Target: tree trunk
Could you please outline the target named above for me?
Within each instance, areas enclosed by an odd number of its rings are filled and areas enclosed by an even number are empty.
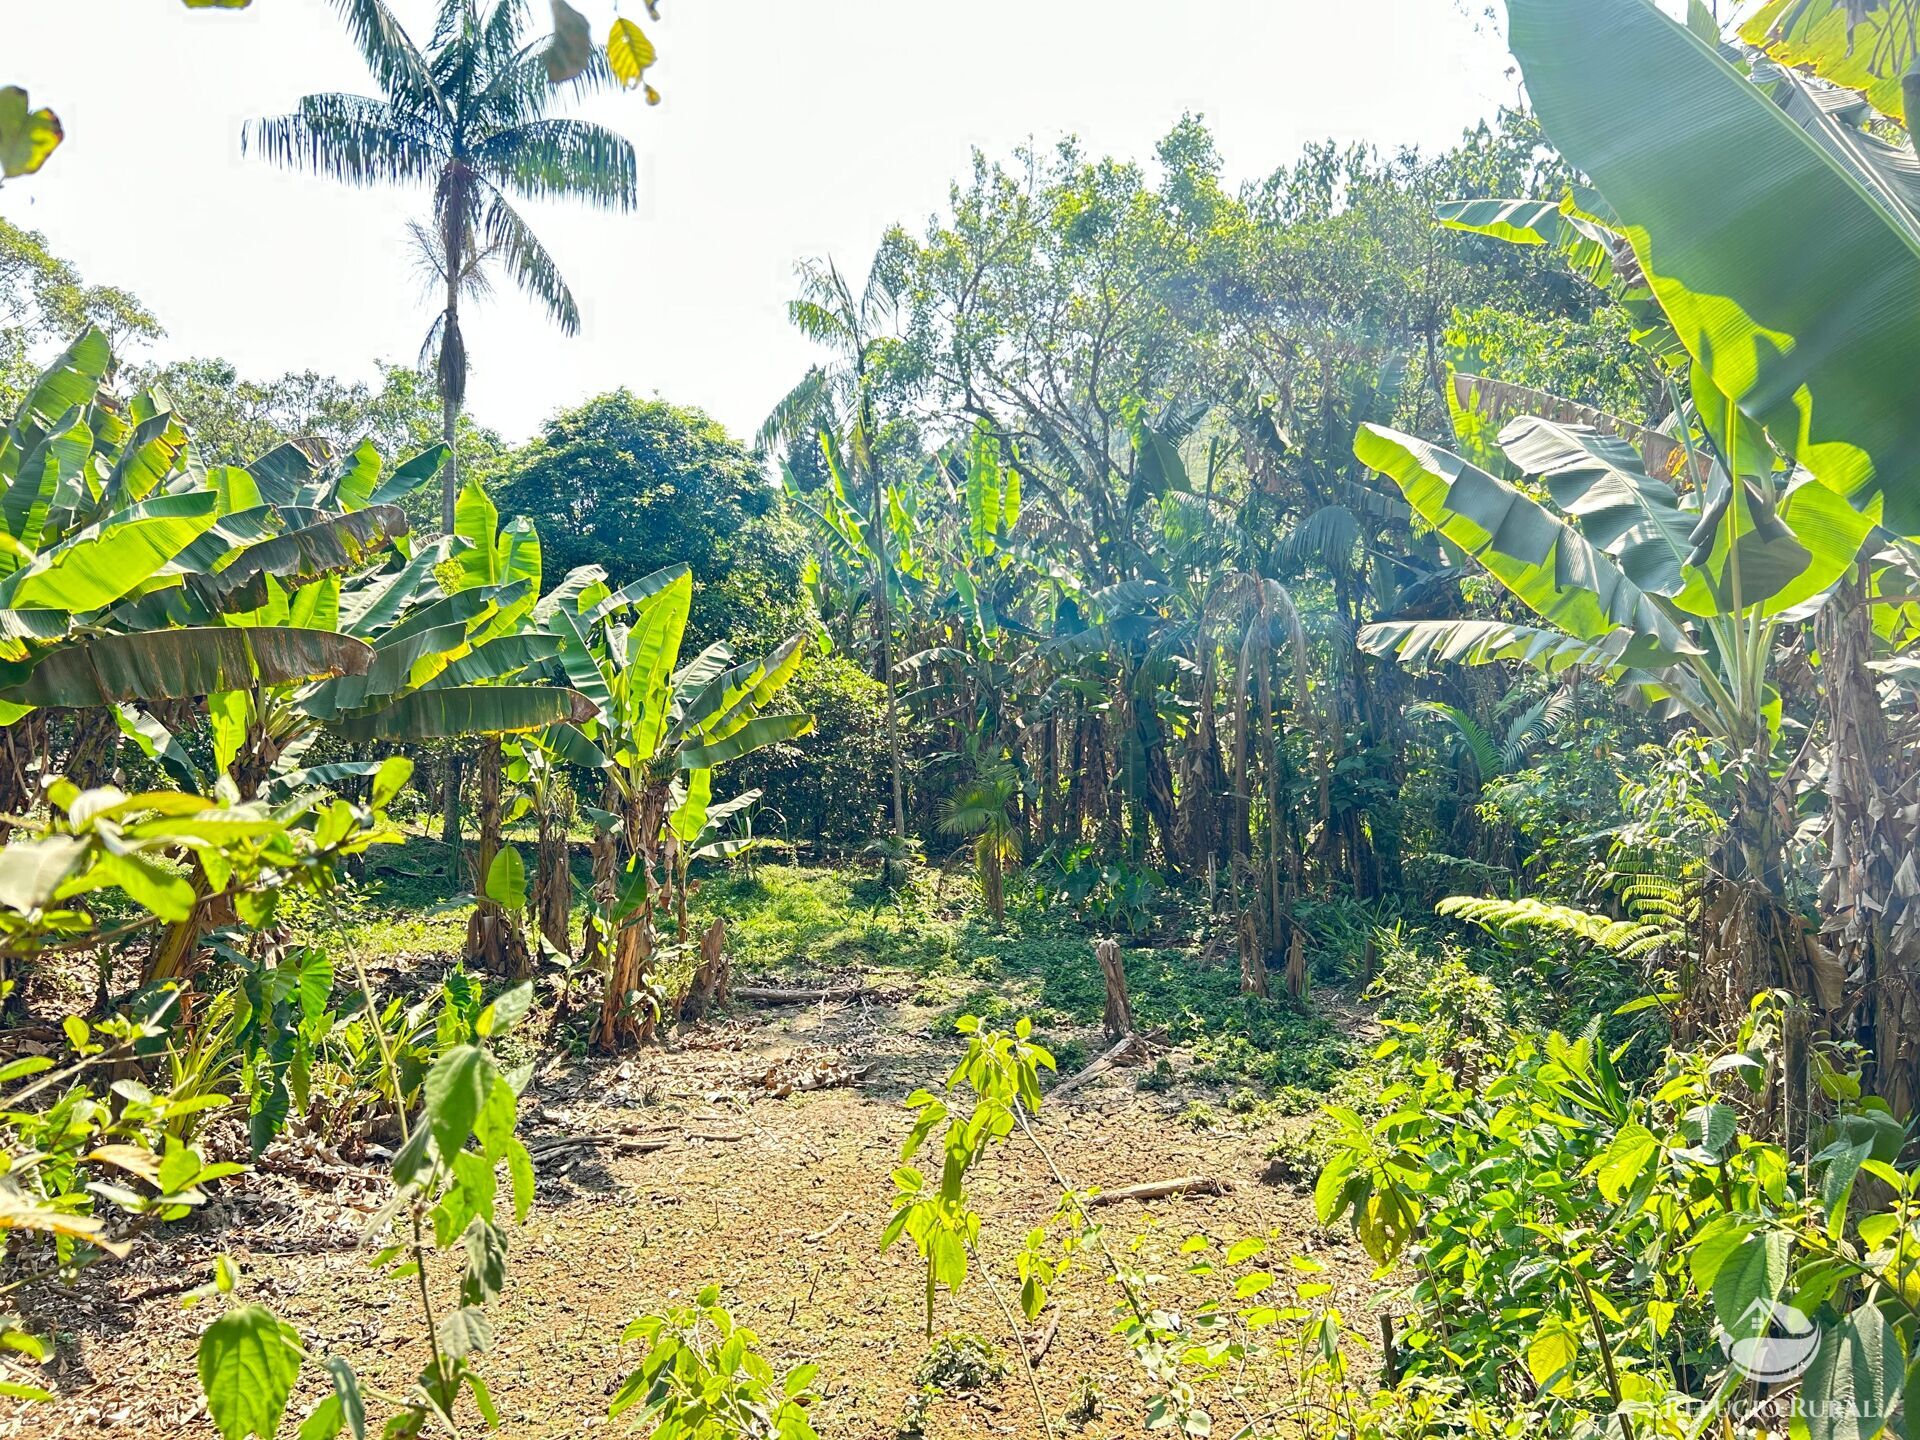
[[[539,827],[534,904],[540,933],[548,945],[562,955],[569,955],[569,927],[572,891],[568,841],[564,816],[556,814],[549,802],[541,805],[538,820]]]
[[[725,925],[723,920],[716,918],[701,937],[698,962],[688,990],[679,1007],[679,1013],[685,1019],[702,1020],[715,1008],[726,1003],[729,995],[731,975],[729,958],[725,948]]]
[[[869,457],[867,465],[873,497],[872,521],[875,540],[876,576],[873,590],[880,666],[885,687],[893,830],[895,839],[905,839],[904,792],[903,768],[896,680],[893,664],[887,551],[888,518],[885,512],[884,486]]]
[[[460,278],[464,269],[463,227],[457,214],[460,198],[455,196],[447,208],[443,231],[446,297],[437,377],[439,384],[443,426],[442,437],[449,450],[442,473],[443,498],[442,511],[443,533],[451,535],[455,529],[457,497],[460,487],[457,447],[458,421],[464,397],[466,360],[459,320]]]
[[[597,1036],[599,1046],[610,1054],[628,1043],[650,1043],[656,1030],[657,1010],[648,990],[649,968],[655,947],[653,921],[657,895],[658,842],[668,797],[666,785],[660,783],[627,800],[623,808],[626,854],[645,871],[645,896],[638,911],[617,925],[612,941],[612,963]]]
[[[462,828],[462,796],[464,757],[456,750],[451,750],[446,759],[446,781],[443,789],[442,840],[449,853],[448,876],[450,883],[457,885],[460,858],[464,848]]]

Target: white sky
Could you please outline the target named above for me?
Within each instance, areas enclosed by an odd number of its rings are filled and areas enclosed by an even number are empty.
[[[650,110],[636,95],[600,97],[578,112],[624,131],[640,151],[643,209],[626,217],[559,205],[527,208],[582,304],[583,334],[566,340],[506,286],[469,323],[471,413],[517,440],[557,409],[619,385],[707,409],[746,436],[812,359],[783,317],[797,259],[828,254],[860,273],[889,222],[919,230],[979,147],[1000,156],[1022,141],[1077,133],[1089,151],[1142,159],[1185,109],[1205,115],[1233,180],[1265,174],[1314,138],[1441,147],[1517,92],[1498,38],[1477,31],[1458,0],[663,0],[659,25],[628,0],[663,59],[649,74],[666,103]],[[403,228],[426,204],[419,191],[358,191],[240,157],[242,121],[285,110],[310,90],[374,90],[326,0],[256,0],[248,11],[188,11],[176,0],[0,0],[5,75],[61,115],[69,138],[41,173],[0,187],[0,215],[45,234],[92,281],[131,288],[169,327],[157,355],[223,354],[250,377],[306,369],[371,379],[376,358],[412,363],[432,313]],[[424,42],[433,0],[394,0],[394,8]],[[603,36],[615,0],[576,0]]]

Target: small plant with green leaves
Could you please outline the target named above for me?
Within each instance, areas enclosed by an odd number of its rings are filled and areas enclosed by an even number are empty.
[[[608,1408],[609,1420],[627,1415],[636,1426],[647,1425],[654,1440],[818,1440],[808,1412],[819,1397],[812,1387],[819,1367],[806,1363],[779,1375],[761,1353],[756,1332],[738,1325],[721,1303],[718,1285],[701,1289],[693,1304],[639,1317],[625,1327],[622,1344],[637,1342],[646,1347],[638,1366],[626,1377]]]
[[[443,1050],[425,1073],[418,1114],[400,1113],[401,1145],[391,1164],[396,1196],[384,1214],[395,1238],[371,1262],[417,1292],[421,1340],[428,1357],[413,1385],[400,1395],[370,1394],[394,1407],[381,1435],[387,1440],[414,1440],[430,1427],[458,1435],[462,1397],[469,1397],[487,1426],[498,1428],[498,1415],[478,1361],[494,1340],[488,1310],[506,1285],[508,1236],[500,1221],[497,1168],[504,1164],[510,1181],[512,1218],[523,1223],[534,1197],[532,1158],[516,1133],[519,1090],[527,1076],[504,1073],[492,1052],[532,1006],[529,981],[501,994],[472,1018],[472,1038]],[[274,1440],[305,1357],[293,1329],[256,1304],[232,1308],[204,1333],[198,1354],[202,1389],[222,1440]],[[328,1440],[344,1431],[358,1438],[365,1432],[363,1389],[346,1357],[323,1359],[334,1386],[300,1426],[300,1440]],[[463,1256],[452,1295],[436,1301],[428,1274],[428,1255],[457,1251]],[[384,1031],[375,1032],[394,1093],[404,1093]],[[353,961],[363,993],[368,985],[356,951]]]

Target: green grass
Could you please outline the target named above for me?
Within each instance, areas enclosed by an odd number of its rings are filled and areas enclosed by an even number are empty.
[[[1098,1024],[1104,1009],[1104,985],[1091,948],[1096,935],[1060,914],[1015,907],[1004,930],[995,929],[978,909],[967,880],[922,871],[908,888],[891,895],[865,872],[764,865],[753,875],[738,872],[705,882],[698,900],[703,913],[726,917],[738,969],[793,977],[856,967],[895,972],[916,982],[923,1002],[938,1007],[937,1025],[970,1013],[1002,1028],[1026,1014],[1044,1033]],[[1272,1089],[1325,1090],[1351,1059],[1345,1039],[1317,1013],[1280,998],[1264,1002],[1241,997],[1236,968],[1199,963],[1203,936],[1195,932],[1189,944],[1134,948],[1123,945],[1135,1019],[1145,1029],[1164,1027],[1198,1059],[1196,1079],[1224,1085],[1252,1080]],[[1063,1071],[1089,1058],[1081,1041],[1070,1041],[1071,1052],[1057,1056]]]
[[[694,904],[698,926],[717,915],[726,919],[736,973],[794,979],[862,969],[911,988],[938,1028],[971,1013],[1000,1028],[1030,1015],[1066,1074],[1094,1058],[1085,1032],[1102,1018],[1105,989],[1091,948],[1098,935],[1061,912],[1016,903],[1004,929],[988,923],[970,878],[922,869],[897,892],[882,887],[873,869],[759,864],[714,871],[702,877]],[[1163,1028],[1196,1057],[1191,1079],[1227,1089],[1253,1084],[1264,1101],[1284,1099],[1287,1110],[1307,1108],[1353,1060],[1346,1040],[1310,1006],[1297,1006],[1283,996],[1264,1002],[1241,997],[1234,965],[1204,962],[1205,909],[1173,896],[1162,907],[1153,943],[1122,942],[1136,1022],[1144,1029]],[[429,839],[381,850],[350,903],[349,922],[366,954],[382,956],[455,955],[464,941],[466,909],[450,906],[444,849]]]

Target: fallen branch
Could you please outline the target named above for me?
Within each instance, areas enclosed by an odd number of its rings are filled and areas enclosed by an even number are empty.
[[[804,1240],[810,1244],[819,1243],[834,1234],[849,1220],[853,1218],[853,1211],[843,1211],[834,1221],[823,1229],[804,1236]]]
[[[1044,1331],[1036,1338],[1029,1343],[1028,1360],[1030,1366],[1037,1367],[1044,1358],[1051,1346],[1058,1332],[1061,1316],[1056,1312]]]
[[[602,1146],[610,1146],[623,1153],[650,1153],[669,1147],[678,1136],[672,1134],[639,1137],[612,1132],[601,1132],[528,1142],[527,1148],[531,1157],[539,1160],[568,1149]]]
[[[1203,1176],[1189,1176],[1177,1179],[1134,1185],[1096,1193],[1085,1198],[1085,1205],[1092,1207],[1116,1204],[1132,1200],[1145,1201],[1187,1195],[1220,1196],[1232,1193],[1233,1187],[1229,1181]]]
[[[805,1004],[853,1001],[874,993],[869,987],[817,989],[792,989],[773,987],[755,987],[735,986],[730,992],[733,999],[758,1004]]]
[[[1089,1081],[1127,1061],[1135,1058],[1144,1059],[1150,1055],[1154,1045],[1166,1039],[1164,1030],[1147,1035],[1129,1033],[1078,1073],[1056,1085],[1049,1093],[1050,1098],[1059,1098],[1073,1091]]]

